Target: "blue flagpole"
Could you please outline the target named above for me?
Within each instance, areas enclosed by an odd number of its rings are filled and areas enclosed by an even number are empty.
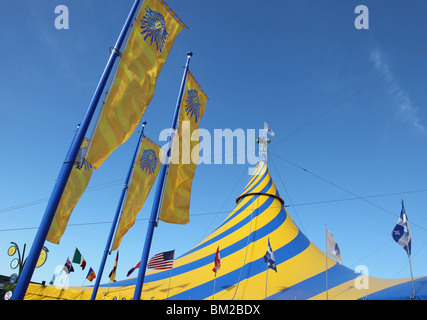
[[[113,68],[114,64],[126,37],[126,35],[134,19],[134,17],[141,0],[135,0],[134,4],[111,53],[108,61],[82,121],[79,126],[70,146],[54,187],[41,222],[32,245],[23,270],[17,284],[12,300],[23,300],[31,279],[38,259],[45,241],[53,219],[75,161],[77,155],[103,92],[108,79]]]
[[[141,143],[143,138],[146,122],[143,121],[142,128],[136,148],[126,177],[124,186],[121,193],[116,211],[113,220],[110,231],[105,248],[99,269],[93,291],[92,290],[91,300],[95,300],[98,290],[104,269],[108,253],[110,252],[110,248],[114,233],[115,232],[118,220],[126,194],[128,189],[136,159],[137,158]]]
[[[167,144],[169,148],[165,154],[159,173],[159,178],[155,195],[154,197],[152,209],[147,230],[145,242],[139,268],[138,276],[135,288],[133,300],[140,300],[145,276],[146,268],[154,230],[156,223],[161,198],[166,176],[166,172],[169,165],[167,160],[171,154],[172,136],[171,132],[167,140]],[[171,130],[176,131],[181,102],[183,96],[190,60],[193,54],[190,52],[187,53],[187,59],[179,93],[171,125]]]

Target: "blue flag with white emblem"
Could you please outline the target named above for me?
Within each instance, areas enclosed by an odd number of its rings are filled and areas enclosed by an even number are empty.
[[[395,241],[401,246],[402,246],[409,256],[411,253],[411,237],[410,233],[409,224],[404,206],[404,203],[402,199],[402,207],[400,217],[397,223],[392,232],[392,236]]]
[[[267,267],[272,269],[277,272],[276,265],[276,264],[273,251],[270,244],[269,237],[268,239],[268,248],[266,253],[264,257],[265,262],[267,263]]]

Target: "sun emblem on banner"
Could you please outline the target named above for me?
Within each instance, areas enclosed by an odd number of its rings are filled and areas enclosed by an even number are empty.
[[[141,170],[143,171],[145,170],[150,175],[154,173],[157,167],[158,162],[159,160],[156,156],[155,151],[151,149],[147,149],[143,150],[142,155],[140,158],[139,162]]]
[[[161,13],[154,11],[147,7],[146,10],[146,14],[141,20],[141,30],[142,28],[141,34],[144,35],[145,33],[144,42],[149,36],[151,40],[150,45],[152,45],[154,40],[156,44],[157,51],[161,53],[166,40],[169,35],[166,29],[165,21],[164,17]]]
[[[195,116],[195,122],[196,124],[199,120],[200,116],[200,110],[201,104],[200,104],[197,90],[191,89],[193,90],[188,90],[186,101],[185,109],[187,113],[191,120],[193,116],[194,114]]]
[[[88,170],[92,169],[92,165],[85,161],[85,160],[83,157],[83,155],[85,155],[87,151],[87,147],[81,147],[79,150],[77,157],[76,155],[75,165],[77,169],[80,169],[84,167],[84,170]]]

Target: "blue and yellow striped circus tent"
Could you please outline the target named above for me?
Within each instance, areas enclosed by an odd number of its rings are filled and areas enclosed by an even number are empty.
[[[175,260],[172,270],[159,270],[146,273],[141,299],[216,300],[305,300],[309,299],[318,300],[393,299],[410,299],[412,292],[411,279],[384,279],[372,277],[364,278],[365,286],[359,284],[361,275],[329,258],[302,233],[285,209],[284,202],[271,177],[265,162],[260,162],[240,196],[237,197],[235,208],[223,222],[206,238],[193,248]],[[27,291],[26,299],[90,299],[92,287],[72,287],[62,290],[48,286],[44,287],[32,284]],[[136,278],[132,278],[101,287],[98,292],[97,299],[132,299]],[[420,299],[427,298],[427,277],[414,278],[416,297]],[[277,271],[268,268],[265,259],[268,243],[271,244]],[[221,265],[215,276],[213,270],[216,252],[219,247]],[[326,275],[328,280],[328,286],[326,291]]]

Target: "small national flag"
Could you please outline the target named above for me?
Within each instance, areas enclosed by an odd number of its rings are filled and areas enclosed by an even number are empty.
[[[63,270],[68,274],[75,271],[74,270],[74,269],[70,260],[69,259],[68,257],[67,260],[64,266],[63,265]]]
[[[93,279],[97,277],[96,276],[94,270],[90,267],[88,274],[86,278],[88,280],[89,280],[91,283]]]
[[[138,262],[136,266],[132,268],[128,271],[127,276],[128,277],[132,274],[134,270],[140,267],[140,262]]]
[[[86,265],[86,261],[85,260],[78,249],[76,247],[74,254],[72,262],[75,263],[79,264],[81,266],[82,270],[84,270]]]
[[[111,281],[112,282],[116,282],[115,277],[116,279],[116,275],[118,260],[118,250],[116,256],[116,257],[113,269],[112,270],[109,275],[109,277]]]
[[[409,224],[404,206],[404,203],[402,199],[402,207],[400,217],[397,223],[392,232],[392,236],[395,241],[401,246],[402,246],[409,256],[411,253],[411,236],[409,226]]]
[[[342,263],[342,258],[339,247],[335,239],[328,229],[326,229],[326,253],[337,260],[341,265]]]
[[[214,269],[213,267],[212,271],[215,272],[215,277],[216,275],[216,274],[219,270],[221,266],[220,257],[219,246],[218,246],[215,257],[214,265]]]
[[[273,251],[270,244],[269,237],[268,239],[268,248],[266,253],[264,257],[265,262],[267,263],[267,267],[272,269],[277,272],[276,265],[276,264]]]
[[[174,254],[174,250],[170,251],[159,253],[153,256],[149,261],[147,265],[148,270],[149,269],[171,269],[173,266]]]
[[[270,136],[275,136],[275,134],[269,125],[265,122],[264,123],[264,130],[266,130],[268,134],[272,135]]]

